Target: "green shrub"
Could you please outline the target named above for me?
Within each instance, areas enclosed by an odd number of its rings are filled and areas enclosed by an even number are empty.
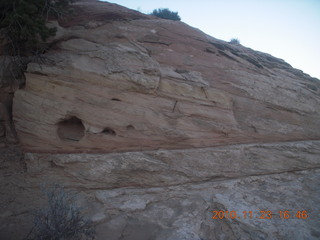
[[[156,16],[160,18],[173,20],[178,21],[182,20],[181,19],[177,12],[170,11],[168,8],[158,8],[160,9],[155,9],[151,14],[151,15]]]
[[[64,190],[64,188],[59,185],[54,185],[51,190],[43,189],[43,190],[48,202],[48,206],[38,209],[34,215],[34,226],[26,239],[31,240],[91,240],[95,238],[95,230],[92,222],[84,218],[81,214],[79,207],[76,206],[73,194]]]
[[[7,55],[18,56],[27,56],[42,52],[45,48],[43,43],[50,37],[55,35],[56,31],[56,28],[50,28],[46,26],[49,16],[57,18],[61,16],[65,9],[73,0],[0,0],[0,24],[1,34],[7,43]]]
[[[231,44],[236,45],[240,45],[240,40],[237,38],[233,38],[228,42]]]

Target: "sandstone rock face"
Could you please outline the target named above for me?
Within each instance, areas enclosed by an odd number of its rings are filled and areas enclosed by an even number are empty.
[[[14,129],[12,121],[12,112],[13,96],[15,91],[24,84],[24,78],[22,66],[17,63],[18,62],[14,57],[6,56],[0,56],[0,66],[1,64],[0,73],[0,137],[5,137],[8,142],[14,143],[18,142],[17,136]],[[0,138],[0,146],[4,144]],[[24,60],[22,58],[20,62],[22,65]],[[2,47],[0,43],[0,52]]]
[[[295,142],[291,143],[236,145],[232,146],[200,149],[176,150],[167,150],[105,154],[42,154],[26,153],[26,159],[28,166],[28,172],[31,174],[38,174],[53,167],[62,168],[64,173],[72,177],[66,183],[76,186],[80,183],[88,188],[112,188],[132,186],[149,187],[169,186],[174,185],[207,181],[212,180],[219,180],[273,174],[286,172],[308,170],[320,167],[319,157],[320,153],[320,141],[310,141],[308,142]],[[44,174],[45,178],[50,178],[49,174]]]
[[[26,171],[24,175],[3,176],[1,182],[11,182],[1,188],[1,193],[6,190],[1,201],[1,211],[0,222],[2,239],[21,239],[26,235],[18,235],[17,225],[26,232],[31,228],[32,219],[29,213],[32,209],[38,209],[43,204],[42,197],[36,189],[41,184],[59,183],[78,193],[77,202],[84,209],[86,214],[96,225],[97,239],[108,239],[112,240],[125,239],[133,240],[150,239],[164,240],[237,239],[265,239],[269,240],[282,239],[319,239],[319,231],[320,191],[319,187],[320,175],[319,165],[320,141],[305,141],[300,142],[269,144],[249,144],[193,150],[167,150],[136,152],[101,154],[65,154],[31,153],[25,154]],[[211,219],[217,215],[213,211],[233,212],[228,218]],[[286,218],[279,212],[289,211],[290,217]],[[306,217],[297,217],[302,211],[306,211]],[[269,211],[273,214],[268,216]]]
[[[26,75],[26,87],[15,94],[14,107],[14,118],[22,146],[26,151],[65,152],[110,152],[139,150],[192,148],[243,143],[288,141],[320,138],[319,120],[320,114],[320,82],[292,68],[282,60],[238,45],[231,45],[213,38],[180,22],[161,20],[145,16],[125,14],[123,9],[106,3],[80,2],[75,5],[95,12],[97,6],[113,6],[113,11],[125,19],[133,15],[130,20],[92,20],[90,26],[75,20],[72,26],[65,28],[60,26],[54,46],[45,56],[46,62],[41,65],[37,63],[29,63]],[[66,124],[71,119],[75,119],[72,123]]]
[[[41,196],[37,189],[40,183],[59,183],[78,193],[78,203],[86,209],[85,213],[97,226],[97,239],[132,240],[154,239],[158,240],[257,239],[319,239],[320,181],[320,82],[277,58],[239,45],[233,45],[209,36],[183,23],[155,18],[112,4],[87,0],[74,3],[73,8],[77,14],[56,24],[58,32],[49,51],[44,54],[44,63],[28,63],[25,87],[14,93],[13,117],[24,155],[24,173],[18,176],[2,175],[0,192],[6,195],[1,204],[0,226],[2,239],[22,239],[23,233],[16,231],[17,225],[26,232],[30,226],[30,211],[42,202],[30,196]],[[213,211],[234,211],[235,217],[213,219]],[[295,217],[298,212],[307,211],[307,218]],[[280,212],[290,211],[290,218],[286,220]],[[8,189],[16,189],[20,197],[10,194]],[[11,157],[0,159],[5,164]]]

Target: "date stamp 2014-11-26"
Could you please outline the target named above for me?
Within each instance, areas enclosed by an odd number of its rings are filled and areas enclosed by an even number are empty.
[[[216,211],[212,211],[213,217],[212,215],[212,219],[271,219],[277,217],[275,218],[286,219],[307,219],[309,216],[306,210],[298,211],[283,211],[273,212],[268,210],[255,213],[252,211],[245,211],[241,212],[233,211],[224,211],[214,210]]]

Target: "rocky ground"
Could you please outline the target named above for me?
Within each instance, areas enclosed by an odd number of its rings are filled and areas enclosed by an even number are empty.
[[[32,213],[45,205],[44,197],[40,190],[41,184],[58,183],[77,193],[77,203],[84,208],[83,213],[95,223],[98,239],[160,239],[283,239],[319,239],[320,188],[318,184],[320,180],[320,170],[316,163],[319,153],[315,148],[320,142],[311,142],[283,143],[278,158],[269,154],[268,158],[284,162],[286,167],[292,160],[297,165],[291,170],[280,169],[274,172],[268,172],[268,165],[255,161],[272,146],[239,145],[230,150],[223,148],[201,149],[197,152],[180,150],[172,151],[155,151],[112,154],[60,154],[54,155],[29,153],[24,155],[17,145],[8,145],[1,149],[1,182],[0,186],[1,198],[0,239],[24,239],[32,227]],[[241,151],[244,157],[252,160],[251,164],[243,167],[235,161],[241,161]],[[221,218],[213,211],[235,211],[227,218]],[[307,169],[299,168],[299,160],[314,166]],[[279,211],[290,211],[290,216],[287,220]],[[299,158],[289,160],[299,152]],[[307,215],[296,214],[305,210]],[[193,158],[198,159],[198,164],[194,164]],[[234,164],[229,161],[236,157]],[[272,165],[277,166],[276,161]]]

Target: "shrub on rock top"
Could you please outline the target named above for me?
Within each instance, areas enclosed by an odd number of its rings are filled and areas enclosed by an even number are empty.
[[[229,42],[231,44],[236,45],[240,45],[240,40],[236,38],[232,38]]]
[[[168,8],[158,8],[160,9],[155,9],[151,14],[151,15],[156,16],[160,18],[172,20],[176,21],[180,21],[181,19],[177,12],[170,11]]]

